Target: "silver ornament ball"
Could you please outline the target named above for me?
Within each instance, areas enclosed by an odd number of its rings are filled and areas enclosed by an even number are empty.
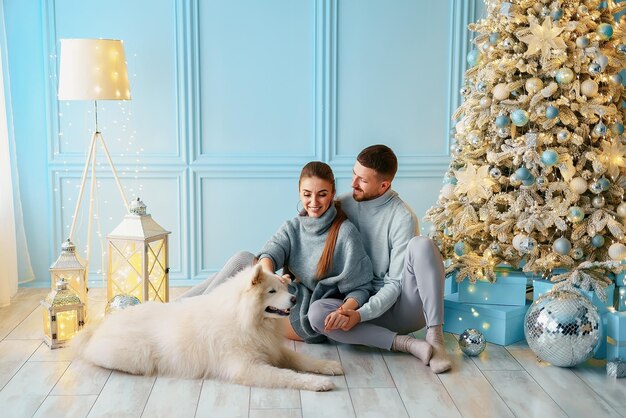
[[[601,208],[605,206],[605,200],[604,196],[598,195],[596,196],[594,196],[592,200],[592,204],[594,208]]]
[[[465,330],[459,337],[458,343],[460,348],[462,352],[469,356],[477,356],[484,351],[486,345],[486,341],[484,335],[479,331],[475,329],[471,328]]]
[[[596,308],[588,299],[576,292],[565,290],[556,290],[544,294],[533,303],[526,314],[524,324],[524,333],[529,346],[534,353],[541,359],[555,366],[564,367],[571,367],[586,361],[592,354],[601,337],[601,320]]]
[[[495,179],[499,179],[501,176],[501,171],[498,167],[494,167],[490,169],[489,173],[491,178]]]
[[[120,294],[115,296],[110,300],[108,302],[105,308],[105,314],[107,315],[112,313],[118,311],[125,309],[131,306],[137,305],[141,303],[137,297],[131,295],[125,294]]]

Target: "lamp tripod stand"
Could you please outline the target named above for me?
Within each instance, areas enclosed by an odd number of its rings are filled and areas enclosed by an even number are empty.
[[[72,240],[74,233],[86,183],[87,175],[91,167],[90,193],[87,236],[86,255],[85,276],[88,276],[91,250],[91,240],[95,189],[96,179],[96,169],[97,143],[99,142],[106,157],[118,188],[121,197],[127,211],[129,210],[128,201],[122,187],[116,170],[103,137],[98,128],[97,105],[97,101],[94,101],[95,119],[95,130],[92,135],[87,158],[82,175],[78,198],[74,212],[68,239]]]

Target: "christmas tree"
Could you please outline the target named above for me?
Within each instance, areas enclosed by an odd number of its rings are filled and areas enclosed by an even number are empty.
[[[476,46],[468,55],[468,68],[461,91],[464,101],[453,116],[456,123],[451,151],[452,159],[437,204],[426,213],[434,228],[432,235],[451,264],[448,269],[457,271],[457,280],[495,279],[494,267],[503,263],[542,275],[557,267],[568,269],[570,279],[592,281],[594,287],[609,281],[604,270],[620,268],[618,261],[626,258],[625,230],[626,205],[623,200],[626,183],[626,140],[623,122],[624,89],[619,71],[626,66],[626,32],[623,25],[616,24],[614,15],[626,7],[612,2],[602,3],[598,0],[486,0],[487,17],[468,27],[477,34],[473,42]]]

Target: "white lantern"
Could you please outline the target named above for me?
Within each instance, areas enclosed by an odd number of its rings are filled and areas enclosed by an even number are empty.
[[[76,253],[76,248],[73,242],[69,239],[61,244],[61,254],[55,262],[50,266],[49,270],[51,274],[51,289],[55,291],[58,281],[63,278],[66,281],[69,288],[78,295],[80,299],[85,305],[85,309],[87,309],[88,301],[87,293],[88,291],[85,264]]]
[[[85,316],[85,306],[78,296],[72,289],[68,287],[68,282],[61,278],[56,285],[56,289],[50,292],[41,303],[43,310],[44,334],[44,340],[48,346],[52,349],[64,346],[84,326]]]
[[[156,223],[146,211],[146,205],[138,198],[130,204],[130,212],[118,226],[107,236],[108,246],[107,299],[111,300],[115,295],[123,294],[137,297],[142,303],[150,300],[155,301],[167,302],[169,298],[168,236],[169,232]]]

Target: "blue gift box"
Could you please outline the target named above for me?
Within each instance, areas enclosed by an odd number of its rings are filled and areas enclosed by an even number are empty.
[[[458,284],[456,281],[455,276],[457,275],[455,275],[451,277],[450,276],[445,279],[444,286],[444,295],[447,295],[458,292]]]
[[[613,307],[615,284],[611,284],[605,288],[605,290],[607,297],[607,301],[603,302],[592,290],[586,290],[576,289],[579,292],[590,299],[601,315],[607,312],[609,307]],[[555,283],[548,280],[533,280],[533,300],[537,300],[542,295],[550,291]]]
[[[622,260],[620,263],[624,269],[622,272],[615,274],[615,282],[617,286],[626,286],[626,260]]]
[[[474,328],[480,331],[489,342],[501,345],[507,345],[524,339],[524,318],[530,302],[522,306],[495,305],[472,303],[463,303],[459,301],[459,293],[444,296],[444,308],[445,322],[443,328],[445,332],[460,334],[468,328]]]
[[[607,349],[607,339],[608,317],[610,314],[610,312],[606,312],[601,315],[601,330],[602,332],[600,340],[598,344],[594,350],[593,358],[598,359],[606,359]]]
[[[496,267],[495,271],[496,275],[496,282],[492,283],[485,280],[478,280],[473,284],[466,280],[459,283],[459,301],[464,303],[469,302],[474,303],[500,305],[509,305],[524,306],[526,303],[526,293],[527,277],[522,271],[509,268]]]
[[[606,358],[609,360],[622,360],[626,359],[626,312],[608,312],[607,318]]]

